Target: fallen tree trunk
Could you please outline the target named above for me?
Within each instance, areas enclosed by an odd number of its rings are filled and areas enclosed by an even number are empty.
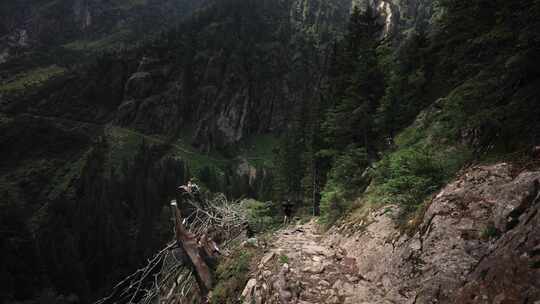
[[[149,304],[153,303],[168,304],[183,304],[199,302],[207,303],[209,293],[214,284],[213,271],[217,264],[217,259],[221,254],[217,241],[224,249],[224,255],[232,242],[242,237],[247,219],[244,207],[236,202],[229,202],[224,195],[217,195],[210,199],[205,200],[195,193],[190,192],[180,198],[180,209],[176,200],[171,201],[172,218],[175,224],[175,239],[148,261],[147,265],[128,276],[115,286],[109,295],[95,302],[97,304]],[[185,207],[192,207],[185,216],[183,211]],[[193,289],[196,283],[199,290]]]
[[[182,217],[180,211],[176,205],[173,206],[175,213],[175,224],[176,240],[179,247],[182,248],[188,259],[188,263],[192,268],[201,293],[201,297],[204,299],[206,298],[213,285],[213,280],[211,270],[207,260],[204,255],[214,253],[208,253],[205,249],[209,247],[215,247],[217,248],[215,244],[209,244],[213,241],[205,234],[199,238],[194,234],[188,231],[185,227],[182,221]]]

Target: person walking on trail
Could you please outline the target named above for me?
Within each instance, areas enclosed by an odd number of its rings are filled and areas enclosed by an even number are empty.
[[[286,225],[290,223],[290,218],[292,217],[294,204],[293,203],[291,200],[292,199],[287,199],[282,202],[282,206],[284,215],[284,224]]]

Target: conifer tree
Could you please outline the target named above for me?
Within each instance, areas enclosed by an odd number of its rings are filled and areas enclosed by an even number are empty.
[[[359,144],[370,152],[374,143],[371,139],[374,128],[373,115],[376,109],[383,90],[383,76],[378,66],[376,50],[378,44],[377,33],[381,29],[371,8],[367,7],[363,13],[356,6],[351,16],[347,34],[344,39],[336,61],[339,66],[343,67],[342,72],[334,81],[336,87],[331,89],[335,103],[328,111],[323,126],[327,143],[336,151],[342,150],[353,144]]]

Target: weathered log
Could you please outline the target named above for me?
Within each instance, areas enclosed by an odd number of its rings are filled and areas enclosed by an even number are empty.
[[[200,290],[201,295],[204,299],[213,285],[213,281],[211,269],[202,253],[206,252],[205,248],[217,247],[214,243],[213,246],[209,245],[209,238],[205,235],[200,238],[186,229],[182,221],[182,217],[180,211],[176,205],[173,206],[175,213],[175,225],[176,239],[178,244],[186,254],[189,260],[189,263],[192,268]]]

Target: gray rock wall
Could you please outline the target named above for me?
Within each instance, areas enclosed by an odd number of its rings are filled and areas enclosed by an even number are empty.
[[[524,172],[515,177],[511,165],[503,163],[497,165],[472,167],[443,189],[432,201],[414,235],[410,236],[401,234],[390,217],[399,210],[391,206],[374,213],[363,223],[336,228],[325,241],[333,246],[343,248],[349,256],[355,257],[359,275],[367,279],[367,288],[378,287],[380,292],[375,295],[358,289],[356,303],[445,303],[535,303],[540,300],[540,257],[539,253],[540,235],[540,197],[539,188],[540,172]]]

